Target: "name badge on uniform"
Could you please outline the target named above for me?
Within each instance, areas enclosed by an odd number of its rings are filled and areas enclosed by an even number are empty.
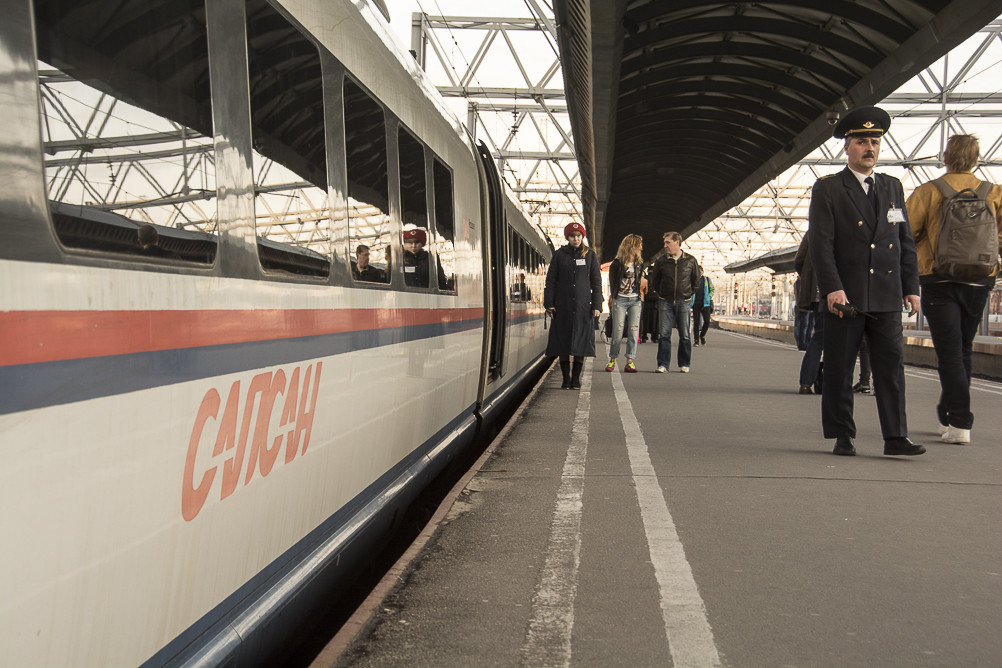
[[[579,259],[576,259],[576,263],[578,266],[582,266],[586,265],[586,259],[581,258],[577,258]]]
[[[405,273],[415,273],[416,271],[416,267],[414,266],[405,266],[404,269]]]
[[[888,222],[895,223],[901,223],[905,222],[904,212],[899,208],[893,207],[888,210],[887,214],[887,218]]]

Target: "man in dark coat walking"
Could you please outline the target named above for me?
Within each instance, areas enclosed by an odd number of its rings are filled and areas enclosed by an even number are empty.
[[[579,223],[570,223],[565,228],[564,233],[569,242],[554,253],[547,271],[544,293],[544,306],[551,319],[546,355],[560,357],[564,389],[580,389],[580,375],[583,364],[583,357],[595,357],[595,337],[594,320],[601,312],[603,300],[602,295],[601,270],[595,252],[584,245],[584,227]],[[570,358],[574,357],[572,371]]]
[[[808,245],[822,303],[826,306],[824,329],[825,376],[822,391],[822,422],[824,438],[835,439],[834,455],[855,455],[856,426],[853,417],[852,373],[864,331],[871,351],[878,414],[886,455],[920,455],[926,448],[909,440],[906,420],[903,340],[901,314],[903,301],[914,315],[919,306],[919,286],[915,245],[905,212],[903,189],[899,179],[873,172],[879,153],[882,136],[891,123],[888,113],[876,107],[862,107],[849,111],[834,128],[833,137],[844,139],[848,167],[839,173],[819,179],[813,187],[809,213]],[[863,314],[849,318],[838,307],[851,304]]]

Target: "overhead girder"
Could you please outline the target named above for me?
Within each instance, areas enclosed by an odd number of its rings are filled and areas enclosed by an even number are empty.
[[[630,39],[630,48],[634,50],[648,49],[679,38],[691,39],[695,36],[724,35],[731,33],[750,34],[762,38],[766,35],[780,37],[793,38],[798,44],[819,46],[866,68],[871,68],[882,59],[884,54],[862,45],[857,41],[799,22],[795,23],[769,18],[758,19],[746,16],[720,17],[710,17],[667,21]],[[677,13],[672,6],[672,14]]]
[[[1001,0],[907,0],[719,2],[664,0],[555,0],[565,80],[578,90],[571,98],[570,113],[576,137],[581,132],[595,141],[576,144],[582,178],[583,207],[591,239],[597,240],[603,261],[610,258],[630,221],[641,217],[659,216],[662,231],[674,229],[688,237],[731,208],[830,137],[832,115],[851,107],[877,102],[1002,12]],[[670,178],[658,177],[660,166],[673,166]],[[889,159],[908,159],[888,147]],[[718,165],[698,159],[702,153],[718,160]],[[660,248],[660,238],[644,241]],[[684,197],[670,194],[684,189]]]
[[[661,67],[669,66],[674,62],[700,58],[713,58],[730,56],[779,63],[831,81],[844,87],[850,85],[853,80],[851,74],[842,69],[791,46],[757,43],[746,41],[729,41],[727,42],[712,42],[688,43],[647,50],[638,56],[624,61],[621,70],[621,76],[625,79],[641,71],[652,71]]]
[[[774,86],[763,86],[741,81],[711,81],[704,78],[684,81],[659,82],[650,84],[644,89],[633,89],[622,93],[620,97],[620,110],[628,110],[631,105],[646,104],[652,106],[663,101],[668,103],[672,95],[687,93],[698,94],[711,92],[720,95],[751,99],[771,108],[787,112],[799,122],[807,122],[814,112],[814,108],[791,95],[787,95],[781,90],[776,90]]]

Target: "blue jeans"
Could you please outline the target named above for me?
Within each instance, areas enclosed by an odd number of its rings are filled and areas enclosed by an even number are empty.
[[[947,282],[922,285],[921,299],[922,311],[928,323],[932,340],[937,356],[941,392],[937,413],[941,424],[969,430],[973,425],[973,414],[970,407],[971,358],[974,338],[981,320],[990,288]]]
[[[611,317],[613,321],[612,328],[612,333],[609,344],[609,360],[615,360],[619,356],[622,338],[624,337],[624,321],[626,328],[625,335],[627,339],[626,352],[626,358],[631,361],[635,358],[639,333],[639,325],[642,303],[638,296],[628,297],[616,296],[613,301]]]
[[[824,313],[820,311],[822,307],[819,303],[818,312],[814,313],[814,329],[806,347],[806,351],[803,357],[800,372],[799,382],[801,386],[813,386],[817,379],[819,366],[823,350]],[[823,302],[826,309],[827,304]]]
[[[813,332],[815,317],[815,310],[810,308],[804,309],[798,307],[795,316],[794,331],[796,344],[799,350],[806,350]]]
[[[689,301],[673,302],[665,300],[659,300],[658,304],[660,321],[657,361],[658,365],[666,369],[670,368],[671,348],[671,333],[674,328],[679,332],[679,342],[677,352],[677,359],[679,367],[686,367],[690,366],[692,346],[690,336],[691,303]]]

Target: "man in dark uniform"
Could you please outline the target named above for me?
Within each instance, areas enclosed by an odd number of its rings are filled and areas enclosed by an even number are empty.
[[[919,308],[919,286],[915,245],[905,212],[903,187],[898,179],[873,171],[879,155],[881,139],[891,123],[887,112],[876,107],[859,107],[848,112],[835,127],[833,137],[844,139],[848,168],[818,180],[813,187],[809,215],[809,248],[822,302],[825,306],[824,335],[825,378],[822,393],[822,425],[825,439],[836,439],[833,454],[855,456],[852,377],[861,339],[865,332],[870,348],[879,421],[884,438],[884,455],[920,455],[926,450],[908,438],[905,408],[905,381],[903,365],[902,302],[908,306],[912,316]],[[852,305],[862,313],[850,318],[835,305]]]

